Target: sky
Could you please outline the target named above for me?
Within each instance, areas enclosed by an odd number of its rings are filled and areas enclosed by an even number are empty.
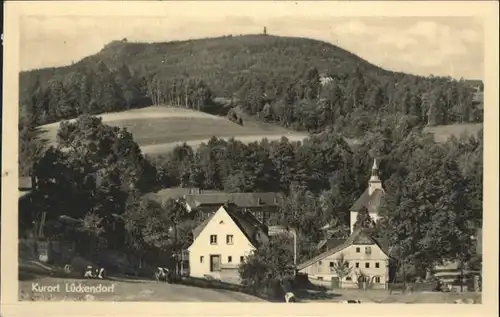
[[[472,17],[351,17],[320,15],[310,15],[291,13],[278,16],[233,11],[231,15],[224,16],[193,14],[181,17],[171,14],[160,16],[61,16],[22,16],[20,27],[20,70],[66,65],[98,52],[106,44],[113,40],[119,40],[126,37],[129,42],[161,42],[228,35],[251,34],[261,33],[265,25],[269,34],[273,35],[306,37],[330,42],[356,54],[369,62],[387,69],[421,75],[429,75],[450,76],[456,78],[483,79],[484,51],[484,33],[483,24],[480,19]]]

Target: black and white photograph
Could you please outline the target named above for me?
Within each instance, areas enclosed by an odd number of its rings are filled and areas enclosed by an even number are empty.
[[[158,3],[158,11],[124,15],[111,12],[20,15],[18,35],[19,69],[9,80],[19,82],[18,93],[17,107],[18,130],[2,138],[18,139],[16,170],[8,172],[17,177],[18,191],[16,224],[2,222],[2,253],[6,236],[16,233],[17,252],[1,262],[16,261],[17,289],[10,288],[20,302],[47,301],[274,303],[337,304],[483,304],[483,209],[484,157],[485,97],[485,89],[499,89],[485,84],[485,24],[483,16],[430,15],[339,15],[329,9],[315,15],[300,12],[312,2],[258,2],[259,9],[237,10],[217,10],[225,2],[178,3]]]

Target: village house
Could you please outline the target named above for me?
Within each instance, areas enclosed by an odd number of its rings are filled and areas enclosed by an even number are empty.
[[[461,291],[480,290],[480,282],[482,271],[470,268],[465,264],[463,268],[459,261],[447,261],[444,263],[435,265],[432,270],[432,276],[438,279],[443,283],[449,285],[457,291]],[[478,228],[475,235],[471,237],[475,242],[473,253],[476,256],[482,256],[482,228]]]
[[[174,199],[181,198],[185,200],[186,204],[186,208],[188,212],[197,211],[202,221],[216,211],[222,205],[227,203],[236,205],[238,207],[250,212],[262,223],[268,226],[277,225],[277,218],[281,196],[279,193],[270,192],[260,193],[226,193],[221,191],[211,190],[202,190],[198,188],[168,188],[155,193],[148,194],[149,197],[159,202],[163,202],[169,199]]]
[[[379,218],[379,209],[382,202],[386,194],[383,188],[382,183],[379,177],[379,173],[378,163],[376,159],[374,159],[370,178],[368,184],[368,186],[361,196],[359,197],[350,209],[350,222],[351,234],[354,230],[354,226],[357,218],[358,212],[364,208],[368,210],[370,217],[376,222]]]
[[[375,289],[386,289],[389,278],[389,256],[388,245],[382,241],[374,238],[367,229],[356,229],[346,240],[336,239],[335,242],[331,241],[328,250],[309,260],[297,266],[298,272],[307,275],[310,281],[314,284],[318,284],[334,288],[340,287],[345,288],[367,287]],[[341,281],[336,267],[337,262],[342,259],[347,263],[349,268]]]
[[[226,204],[219,207],[215,213],[211,213],[204,221],[193,230],[193,242],[188,249],[189,255],[189,264],[190,276],[204,278],[213,278],[233,282],[239,282],[239,274],[238,270],[239,266],[250,253],[261,245],[266,244],[269,240],[267,227],[257,220],[253,214],[235,204]]]
[[[204,193],[184,195],[188,212],[195,210],[200,212],[202,219],[204,219],[217,210],[222,204],[234,204],[236,207],[246,211],[252,213],[258,221],[267,226],[273,225],[277,224],[278,219],[277,217],[279,209],[279,201],[280,197],[278,193],[268,192],[270,193],[226,193],[222,192],[216,193],[212,192],[210,193]]]

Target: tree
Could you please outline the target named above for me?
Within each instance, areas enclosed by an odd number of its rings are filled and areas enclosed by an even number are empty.
[[[359,210],[357,215],[355,224],[354,225],[354,229],[363,228],[368,229],[372,229],[375,227],[375,223],[373,219],[371,217],[368,210],[364,205],[361,210]]]
[[[344,254],[342,252],[336,262],[334,262],[333,267],[333,269],[339,278],[339,283],[340,288],[342,286],[342,282],[345,277],[350,275],[353,269],[353,267],[349,266],[349,262],[345,260]]]
[[[239,272],[243,285],[255,294],[265,292],[270,290],[275,281],[282,281],[286,278],[294,275],[293,260],[293,255],[292,247],[287,236],[283,234],[271,238],[268,244],[263,245],[259,247],[250,255],[246,258],[239,268]]]
[[[21,122],[19,125],[19,176],[32,176],[33,172],[33,166],[42,156],[47,147],[47,141],[40,136],[42,132],[40,128],[35,127],[25,122]]]
[[[79,224],[76,230],[83,232],[88,236],[89,240],[88,246],[89,248],[89,254],[93,255],[99,251],[97,249],[99,244],[98,239],[105,231],[104,227],[102,225],[103,219],[97,214],[93,212],[88,212],[83,218]]]

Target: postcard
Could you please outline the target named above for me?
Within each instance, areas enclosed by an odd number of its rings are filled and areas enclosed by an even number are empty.
[[[2,314],[8,317],[22,315],[139,315],[212,316],[420,315],[493,316],[498,302],[498,239],[498,19],[496,2],[323,2],[177,1],[7,2],[4,39],[1,254]]]

